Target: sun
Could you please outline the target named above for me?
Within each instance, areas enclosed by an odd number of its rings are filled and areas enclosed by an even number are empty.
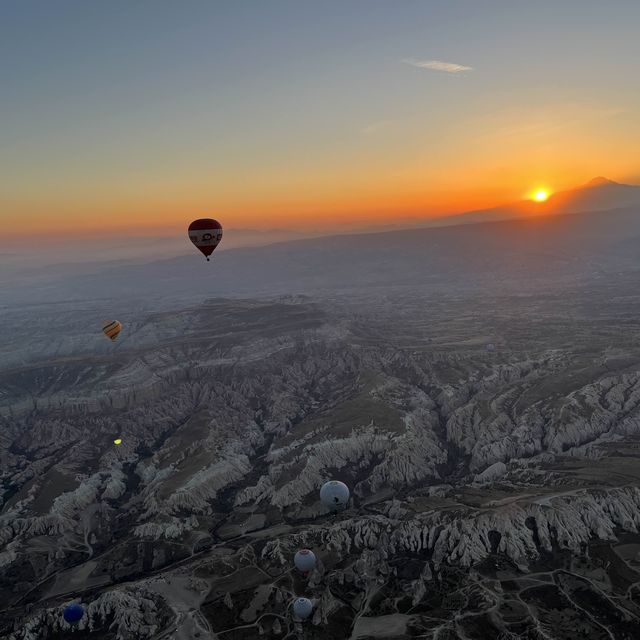
[[[539,189],[535,191],[533,195],[533,199],[537,202],[544,202],[548,199],[550,194],[549,193],[546,189]]]

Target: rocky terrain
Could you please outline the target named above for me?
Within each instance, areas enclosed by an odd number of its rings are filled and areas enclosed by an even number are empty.
[[[215,300],[174,311],[129,310],[132,318],[118,342],[111,344],[94,331],[91,320],[104,306],[14,308],[3,315],[12,336],[0,374],[0,448],[1,488],[0,541],[1,637],[17,640],[49,638],[437,638],[633,638],[640,632],[640,296],[628,294],[628,279],[615,286],[539,291],[535,296],[431,295],[407,289],[387,290],[384,295]],[[349,509],[333,517],[319,504],[318,489],[329,477],[345,481],[353,490]],[[292,569],[292,556],[299,547],[312,547],[320,561],[307,578]],[[73,632],[61,618],[61,606],[79,598],[89,614]],[[297,594],[313,599],[313,619],[302,624],[293,620],[289,605]],[[55,321],[69,326],[60,336],[47,336],[42,328]]]
[[[175,639],[323,638],[336,639],[635,638],[640,631],[640,271],[637,259],[638,214],[632,210],[417,231],[330,238],[222,253],[206,270],[185,258],[146,264],[51,268],[5,287],[0,303],[4,338],[0,342],[0,637],[14,640],[62,638]],[[334,517],[319,503],[319,487],[332,477],[352,488],[348,508]],[[293,569],[293,553],[305,546],[314,550],[319,564],[307,577]],[[303,624],[293,619],[290,602],[299,595],[314,603],[313,617]],[[87,616],[71,631],[61,609],[73,599],[85,605]],[[119,318],[125,329],[114,344],[99,332],[106,318]]]

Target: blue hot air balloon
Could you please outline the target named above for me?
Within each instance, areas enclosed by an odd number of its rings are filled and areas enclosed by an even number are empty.
[[[302,620],[305,620],[309,618],[313,610],[313,604],[309,599],[302,597],[296,599],[293,603],[293,612],[296,617]]]
[[[78,624],[85,614],[85,610],[83,606],[77,603],[72,603],[65,607],[63,614],[64,620],[70,624]]]

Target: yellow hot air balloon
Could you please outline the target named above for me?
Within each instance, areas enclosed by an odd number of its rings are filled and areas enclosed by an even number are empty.
[[[113,441],[115,445],[120,445],[122,443],[122,439],[121,438],[117,438]]]
[[[116,320],[111,321],[106,321],[103,326],[103,333],[113,341],[117,338],[122,329],[122,326],[120,322]]]

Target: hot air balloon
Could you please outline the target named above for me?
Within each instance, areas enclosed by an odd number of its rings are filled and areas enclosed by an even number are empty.
[[[113,341],[115,341],[122,329],[122,326],[120,322],[116,320],[110,321],[105,321],[102,329],[105,335]]]
[[[74,625],[79,623],[79,621],[83,618],[85,611],[83,606],[77,603],[71,603],[64,608],[63,615],[64,620],[70,624]]]
[[[306,549],[301,549],[295,554],[294,559],[294,564],[297,569],[305,574],[311,571],[315,568],[316,562],[316,557],[312,550]]]
[[[293,603],[293,612],[296,617],[302,620],[305,620],[309,618],[313,610],[313,604],[309,599],[302,597],[296,599]]]
[[[210,256],[213,252],[221,240],[223,231],[220,223],[213,219],[206,218],[196,220],[191,223],[188,230],[189,238],[193,243],[204,255],[208,262]]]
[[[335,512],[340,508],[346,507],[350,494],[348,487],[341,481],[332,480],[327,482],[321,487],[320,494],[320,499],[322,503],[330,508]]]

